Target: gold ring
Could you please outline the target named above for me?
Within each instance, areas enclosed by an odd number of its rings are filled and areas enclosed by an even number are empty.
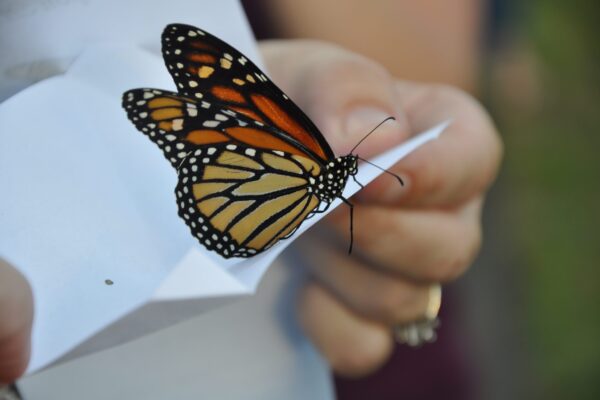
[[[441,304],[441,284],[434,284],[429,289],[428,303],[424,315],[422,319],[406,324],[397,325],[393,330],[397,342],[408,345],[412,347],[416,347],[426,343],[434,342],[437,338],[436,329],[439,325],[438,315]]]
[[[441,300],[442,292],[440,284],[435,284],[430,286],[429,291],[429,295],[428,302],[424,316],[427,319],[432,320],[437,318],[441,305]]]

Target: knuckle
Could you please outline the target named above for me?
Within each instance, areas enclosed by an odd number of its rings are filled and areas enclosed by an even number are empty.
[[[462,235],[456,235],[453,239],[448,241],[448,250],[443,258],[436,261],[431,267],[427,269],[425,280],[432,282],[448,282],[454,280],[464,273],[466,269],[470,266],[478,253],[481,246],[482,237],[479,223],[475,223],[466,228],[466,232]]]
[[[329,362],[334,371],[341,375],[352,377],[356,377],[365,375],[375,370],[385,362],[391,353],[393,346],[393,342],[390,336],[381,333],[361,336],[361,340],[356,340],[348,346],[338,347],[335,352],[329,354]]]

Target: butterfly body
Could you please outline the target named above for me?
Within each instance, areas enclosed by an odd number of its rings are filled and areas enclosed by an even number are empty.
[[[179,24],[166,26],[162,36],[162,50],[166,65],[177,86],[177,92],[148,88],[130,90],[123,94],[123,106],[134,125],[162,150],[165,157],[177,171],[178,181],[175,191],[179,214],[200,244],[224,257],[252,257],[293,234],[302,222],[316,213],[325,211],[334,199],[339,198],[349,204],[342,196],[348,178],[357,172],[357,156],[352,154],[336,157],[321,133],[305,114],[247,58],[223,41],[195,27]]]
[[[310,190],[324,202],[328,204],[332,202],[335,198],[341,197],[349,177],[356,175],[358,164],[357,156],[351,155],[341,156],[328,163],[322,173],[315,179],[310,181],[311,185]]]

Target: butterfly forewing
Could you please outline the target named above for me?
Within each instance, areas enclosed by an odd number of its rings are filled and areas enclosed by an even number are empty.
[[[222,107],[222,103],[212,103],[206,100],[195,101],[172,92],[154,89],[132,89],[123,95],[123,106],[127,112],[129,118],[137,127],[141,131],[160,147],[164,155],[177,169],[190,150],[198,147],[219,143],[236,143],[259,149],[277,150],[304,157],[311,157],[313,153],[307,153],[294,140],[280,134],[277,129],[258,121],[253,120],[238,112]],[[313,159],[319,164],[319,159]]]
[[[198,108],[203,105],[180,96],[176,93],[155,89],[136,89],[126,92],[123,96],[123,105],[130,119],[138,129],[159,146],[167,159],[176,169],[190,149],[190,143],[185,140],[186,130],[183,129],[184,125],[190,126],[192,121],[198,114]]]
[[[283,135],[290,137],[323,162],[334,156],[332,150],[311,120],[253,63],[238,51],[219,39],[195,27],[179,24],[173,24],[166,27],[162,36],[163,56],[168,69],[174,80],[179,93],[190,98],[222,103],[224,107],[245,115],[252,119],[276,128]]]

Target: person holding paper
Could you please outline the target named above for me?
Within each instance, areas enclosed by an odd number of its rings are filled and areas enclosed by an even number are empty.
[[[412,390],[419,392],[419,398],[467,398],[464,394],[475,387],[476,376],[470,363],[461,362],[469,357],[472,347],[464,344],[460,325],[454,323],[464,307],[455,300],[460,289],[452,288],[446,292],[439,341],[416,352],[403,346],[395,345],[392,331],[396,325],[421,317],[427,301],[427,282],[451,280],[461,274],[458,270],[450,273],[450,257],[457,257],[455,266],[467,267],[470,263],[468,254],[478,249],[478,205],[468,197],[471,192],[478,198],[484,190],[475,190],[456,184],[460,181],[485,184],[493,181],[501,149],[495,130],[476,102],[458,90],[442,86],[399,83],[395,93],[366,79],[350,83],[333,78],[328,81],[333,86],[359,86],[371,99],[365,103],[380,106],[363,114],[377,120],[389,114],[390,105],[401,104],[399,134],[440,120],[435,115],[463,110],[470,133],[452,142],[461,147],[451,150],[450,145],[436,157],[427,145],[391,170],[409,178],[407,187],[388,197],[371,188],[357,196],[369,211],[362,228],[355,228],[371,246],[364,258],[345,261],[338,249],[329,251],[335,255],[307,260],[315,279],[308,284],[300,304],[306,330],[334,367],[336,387],[340,399],[363,398],[360,393],[385,393],[392,398],[402,395],[411,397]],[[265,0],[245,3],[255,31],[260,38],[313,38],[351,49],[381,63],[392,75],[422,82],[444,82],[477,95],[485,30],[490,29],[486,1],[432,2],[382,1],[374,5],[368,2],[327,0],[317,4],[310,2],[282,2]],[[455,235],[454,253],[447,248],[447,259],[439,262],[436,278],[427,274],[415,259],[415,237],[434,239],[449,225],[431,218],[426,229],[418,229],[435,210],[464,210],[463,228],[471,226],[463,235]],[[321,99],[301,105],[313,111],[309,115],[325,126],[332,113],[341,110],[339,120],[355,128],[343,140],[358,140],[369,124],[359,124],[344,111],[344,105],[357,103],[356,97],[351,95],[347,104],[343,94],[337,97],[332,89],[331,102]],[[430,172],[436,171],[438,189],[424,190]],[[396,244],[375,226],[385,226],[399,233]],[[441,256],[444,251],[441,246],[432,246],[424,255]],[[433,146],[457,133],[454,123]],[[344,235],[344,210],[336,210],[340,216],[338,233]],[[419,117],[404,105],[418,101]],[[301,58],[302,69],[308,69],[315,58]],[[423,378],[431,383],[427,392],[421,390]],[[345,74],[342,68],[336,74],[352,80],[354,74]],[[388,212],[373,210],[375,203],[388,208]],[[421,165],[411,171],[401,166],[405,164]],[[390,250],[393,256],[382,262],[382,255]],[[372,64],[364,72],[382,69]],[[453,386],[451,391],[443,389],[445,382]],[[395,86],[387,74],[388,86]],[[487,141],[478,148],[479,140]]]
[[[383,127],[364,144],[361,151],[364,156],[371,156],[444,119],[453,118],[452,124],[440,139],[425,146],[392,168],[406,180],[405,188],[384,175],[360,194],[355,215],[356,256],[348,257],[337,243],[348,235],[347,210],[339,209],[318,231],[309,233],[300,245],[311,258],[305,260],[319,278],[319,283],[312,283],[304,289],[300,304],[300,316],[308,334],[336,370],[359,375],[376,368],[387,357],[392,342],[391,325],[416,319],[423,314],[427,301],[429,283],[450,280],[462,273],[479,247],[480,235],[480,211],[484,193],[496,174],[501,154],[501,143],[485,111],[472,99],[456,89],[395,80],[380,66],[374,62],[334,46],[320,43],[281,41],[263,45],[265,60],[275,82],[288,92],[322,129],[337,153],[344,153],[373,125],[390,115],[396,116],[397,122]],[[24,369],[28,352],[28,334],[32,318],[31,295],[26,282],[13,268],[4,263],[0,267],[0,382],[15,380]]]
[[[382,176],[357,196],[354,235],[357,254],[349,258],[342,247],[348,232],[347,211],[340,207],[320,229],[302,238],[303,254],[310,254],[304,261],[318,279],[306,287],[300,300],[300,315],[307,332],[335,369],[345,375],[362,375],[380,365],[389,355],[393,342],[391,328],[396,324],[410,322],[423,315],[428,301],[430,283],[451,281],[463,273],[478,250],[480,242],[480,214],[484,193],[496,174],[501,154],[501,143],[488,115],[477,102],[463,92],[447,86],[400,81],[392,78],[379,64],[337,47],[316,42],[293,42],[283,41],[263,45],[269,69],[275,78],[327,134],[327,138],[337,152],[342,154],[372,126],[389,114],[395,116],[398,122],[383,126],[362,145],[361,152],[369,156],[404,140],[412,134],[447,118],[453,118],[452,123],[440,137],[399,162],[392,170],[407,181],[403,188],[387,176]]]

